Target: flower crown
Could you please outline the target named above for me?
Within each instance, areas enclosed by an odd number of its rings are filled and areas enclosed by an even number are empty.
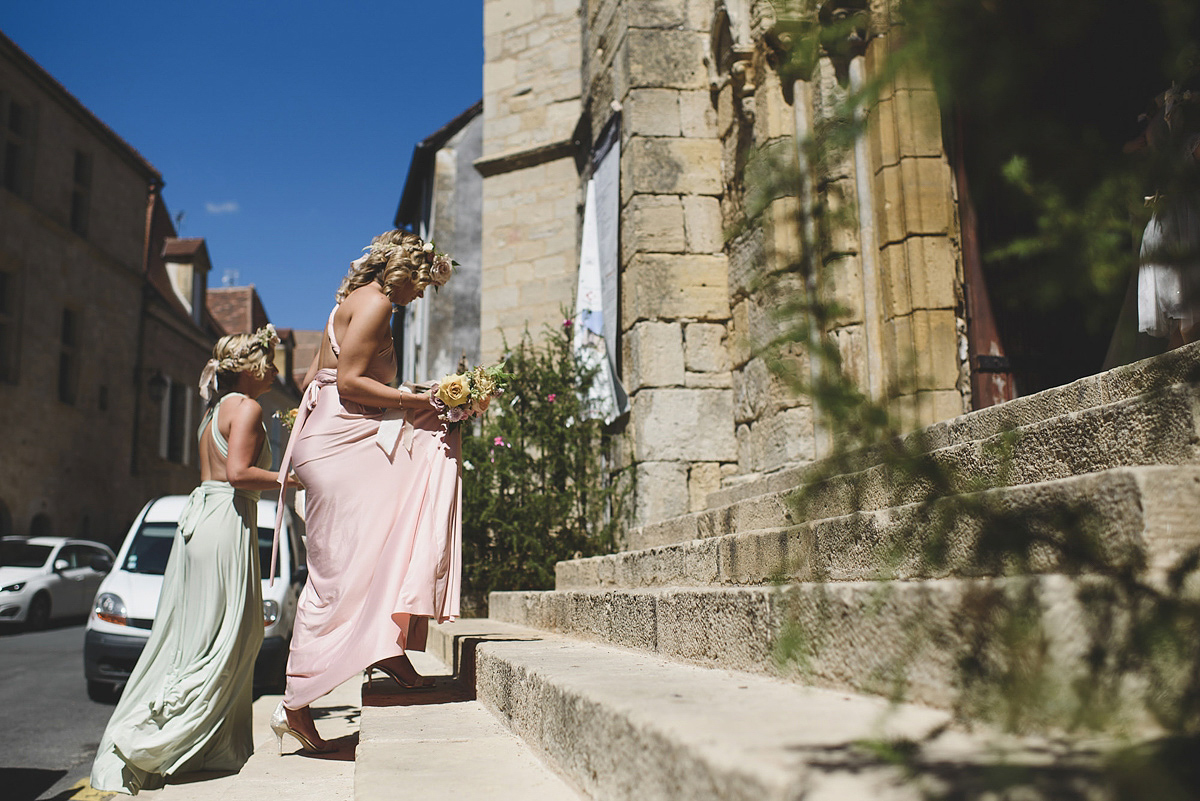
[[[439,288],[447,283],[458,264],[446,254],[437,251],[432,241],[426,241],[416,253],[420,253],[420,258],[429,268],[430,283]],[[387,264],[402,246],[392,243],[376,242],[363,249],[370,260]]]
[[[260,349],[266,354],[281,341],[273,324],[269,323],[256,331],[235,351],[223,359],[210,358],[203,369],[199,384],[199,390],[202,398],[207,402],[218,390],[218,373],[234,370],[242,359],[246,358],[256,349]]]

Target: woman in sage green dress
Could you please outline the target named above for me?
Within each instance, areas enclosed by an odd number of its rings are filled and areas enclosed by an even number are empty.
[[[181,516],[164,577],[153,629],[104,733],[91,773],[91,785],[96,790],[133,794],[162,786],[172,776],[199,771],[237,771],[252,754],[252,684],[254,663],[263,637],[263,626],[256,507],[261,490],[277,487],[278,474],[269,470],[271,455],[256,398],[270,388],[277,372],[273,364],[276,331],[269,325],[253,334],[234,334],[219,340],[201,378],[201,394],[207,401],[218,398],[205,415],[198,433],[202,483],[191,495]]]

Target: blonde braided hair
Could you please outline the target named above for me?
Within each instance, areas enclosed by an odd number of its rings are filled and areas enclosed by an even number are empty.
[[[392,230],[375,237],[363,257],[355,261],[339,287],[336,297],[339,304],[353,291],[374,282],[379,284],[385,294],[389,296],[406,282],[411,282],[421,290],[435,281],[430,268],[436,256],[432,247],[415,234],[399,230]]]

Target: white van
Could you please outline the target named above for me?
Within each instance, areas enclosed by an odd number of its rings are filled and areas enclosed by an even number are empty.
[[[85,627],[84,670],[90,698],[106,702],[125,684],[149,636],[177,526],[188,496],[164,496],[146,503],[126,535],[111,570],[99,586]],[[299,592],[307,577],[303,522],[290,507],[285,506],[274,586],[268,586],[273,530],[277,507],[275,500],[263,499],[258,502],[259,543],[262,578],[264,640],[255,665],[255,687],[281,691]]]

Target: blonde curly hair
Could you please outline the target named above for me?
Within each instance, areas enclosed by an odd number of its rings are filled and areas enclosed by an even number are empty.
[[[401,230],[392,230],[374,237],[365,256],[354,263],[338,289],[336,299],[339,304],[353,291],[374,282],[379,284],[385,294],[389,296],[406,282],[412,282],[420,290],[435,282],[431,269],[434,253],[418,235]]]
[[[275,346],[280,340],[273,326],[269,324],[252,334],[239,333],[222,336],[213,348],[212,357],[206,365],[200,380],[200,391],[205,400],[212,400],[233,390],[239,373],[248,372],[260,379],[264,378],[272,368],[274,361]]]

